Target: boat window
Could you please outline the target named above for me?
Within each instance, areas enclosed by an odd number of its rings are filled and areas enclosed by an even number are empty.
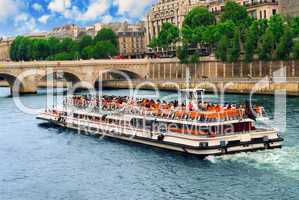
[[[262,137],[260,138],[252,138],[251,141],[256,143],[260,143],[264,142],[264,138]]]
[[[208,147],[209,145],[209,143],[207,142],[200,142],[199,145],[199,147]]]
[[[143,119],[139,119],[133,118],[131,121],[131,125],[138,128],[141,127],[143,127]]]
[[[167,124],[163,123],[160,123],[159,126],[159,131],[163,133],[167,132]]]
[[[239,145],[240,144],[240,140],[235,140],[233,141],[229,141],[228,144],[230,146]]]

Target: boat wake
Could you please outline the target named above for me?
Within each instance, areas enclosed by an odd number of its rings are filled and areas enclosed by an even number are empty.
[[[295,178],[293,179],[299,180],[299,147],[298,146],[294,147],[287,147],[280,149],[268,151],[249,153],[243,153],[232,155],[227,155],[218,157],[210,156],[205,159],[214,164],[217,164],[225,162],[234,162],[242,164],[253,167],[257,169],[270,170],[268,169],[274,170],[280,174],[285,176]]]

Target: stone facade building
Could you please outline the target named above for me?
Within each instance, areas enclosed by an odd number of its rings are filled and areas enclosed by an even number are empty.
[[[280,8],[282,14],[286,16],[299,16],[299,1],[297,0],[279,0]]]
[[[52,30],[49,34],[50,37],[63,38],[69,37],[75,39],[77,39],[80,29],[77,25],[73,24],[69,24],[61,27],[57,27]]]
[[[234,1],[246,7],[249,15],[253,18],[258,19],[268,19],[279,12],[279,4],[278,0],[236,0]],[[213,0],[208,2],[207,6],[210,11],[216,14],[220,14],[224,9],[224,5],[227,0]]]
[[[147,15],[145,24],[146,28],[146,39],[147,45],[154,37],[158,36],[162,26],[165,22],[169,22],[175,25],[180,28],[181,28],[183,24],[184,18],[188,12],[189,11],[194,7],[197,6],[204,6],[206,5],[205,1],[201,0],[160,0],[159,2],[152,7],[150,11]]]
[[[119,52],[122,57],[129,58],[143,58],[145,54],[146,49],[145,34],[145,30],[144,25],[145,24],[141,23],[135,25],[127,24],[117,31],[118,43],[119,48]]]
[[[184,19],[186,15],[192,8],[200,6],[207,7],[209,11],[214,13],[217,15],[221,13],[224,9],[224,5],[227,0],[161,0],[156,4],[154,5],[146,17],[146,39],[147,45],[155,37],[159,34],[162,24],[166,22],[170,22],[180,28],[182,27]],[[275,14],[279,13],[280,9],[278,0],[234,0],[239,4],[247,7],[248,12],[253,18],[260,19],[268,19]],[[295,4],[299,4],[299,1],[294,0]]]
[[[0,62],[8,61],[12,60],[10,58],[10,47],[12,43],[15,39],[15,37],[10,37],[12,38],[1,39],[0,37]],[[35,33],[24,35],[24,37],[28,37],[37,39],[42,38],[46,38],[48,34],[49,33],[43,32],[39,32],[41,33]]]
[[[10,46],[13,41],[13,39],[0,39],[0,62],[6,61],[10,61],[10,56],[9,54]]]

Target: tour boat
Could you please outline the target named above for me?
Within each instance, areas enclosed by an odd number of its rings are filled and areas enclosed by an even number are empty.
[[[38,119],[63,127],[80,131],[82,133],[97,136],[104,136],[146,145],[200,156],[202,158],[212,155],[217,156],[227,154],[279,148],[281,148],[283,139],[276,130],[260,128],[255,128],[255,121],[252,113],[247,106],[226,105],[214,105],[204,102],[204,90],[198,89],[196,90],[186,90],[182,91],[187,97],[183,104],[177,101],[169,102],[163,102],[146,99],[133,100],[127,97],[119,97],[107,96],[102,98],[89,96],[74,96],[65,99],[62,106],[48,109],[38,115]],[[261,107],[256,110],[261,110]]]

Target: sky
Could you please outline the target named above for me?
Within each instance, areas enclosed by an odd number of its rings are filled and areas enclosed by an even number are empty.
[[[0,37],[5,37],[25,34],[28,33],[48,31],[55,27],[61,26],[67,24],[76,24],[84,27],[98,22],[107,23],[117,21],[127,21],[133,23],[144,19],[145,14],[153,4],[159,0],[0,0]]]

